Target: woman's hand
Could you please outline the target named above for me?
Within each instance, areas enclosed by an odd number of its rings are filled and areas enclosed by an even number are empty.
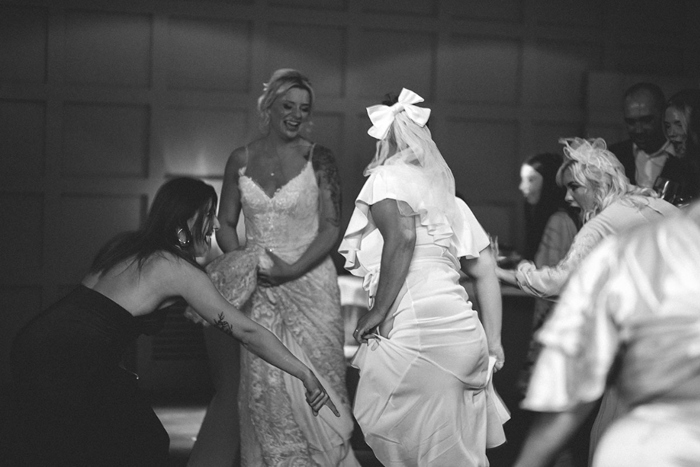
[[[297,272],[293,265],[286,262],[272,252],[268,249],[265,249],[266,253],[271,260],[273,265],[267,268],[259,269],[258,274],[258,285],[265,287],[277,286],[297,278]]]
[[[496,236],[489,235],[489,240],[491,249],[491,253],[494,261],[494,265],[498,263],[498,258],[500,253],[499,250],[498,237]]]
[[[494,366],[494,372],[499,370],[503,368],[505,361],[505,357],[503,348],[501,344],[489,346],[489,355],[496,358],[496,362]]]
[[[317,416],[321,408],[325,405],[334,413],[336,417],[340,417],[340,414],[324,388],[313,372],[309,370],[308,374],[302,381],[306,390],[306,400],[313,412],[314,416]]]
[[[353,334],[353,336],[359,344],[368,343],[369,339],[375,339],[377,338],[372,336],[372,332],[384,321],[386,314],[374,308],[359,318],[357,326]]]

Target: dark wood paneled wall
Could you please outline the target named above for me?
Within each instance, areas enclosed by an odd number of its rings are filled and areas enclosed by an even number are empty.
[[[430,122],[434,137],[455,174],[457,186],[486,228],[508,244],[520,245],[522,224],[521,199],[517,190],[519,162],[535,152],[557,150],[559,136],[601,136],[611,139],[623,138],[618,98],[625,85],[638,78],[658,79],[671,92],[688,83],[697,87],[700,67],[697,37],[700,3],[693,0],[642,1],[638,0],[431,0],[140,0],[0,0],[0,244],[4,245],[0,273],[0,383],[7,382],[7,354],[12,336],[22,324],[78,281],[98,247],[113,234],[138,227],[158,186],[169,177],[185,174],[204,178],[220,189],[222,171],[230,150],[256,136],[255,100],[273,69],[294,66],[309,75],[317,91],[317,105],[308,136],[335,150],[343,179],[345,221],[363,181],[362,169],[373,154],[374,141],[365,134],[369,126],[364,107],[377,103],[385,92],[407,87],[422,95],[433,112]]]

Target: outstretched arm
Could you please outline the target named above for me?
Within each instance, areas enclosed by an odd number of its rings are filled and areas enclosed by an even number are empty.
[[[272,285],[277,285],[301,277],[323,261],[328,255],[338,239],[340,232],[341,202],[341,194],[340,181],[336,163],[331,151],[325,147],[317,146],[313,154],[313,165],[319,189],[319,223],[317,236],[297,261],[291,264],[285,262],[272,253],[268,252],[274,263],[273,267],[266,271],[260,271],[260,278],[262,282]]]
[[[205,320],[228,335],[240,341],[244,347],[264,360],[301,380],[306,390],[306,398],[315,415],[326,404],[336,416],[340,415],[324,388],[312,371],[289,351],[274,334],[250,319],[226,301],[216,289],[204,272],[181,260],[173,263],[164,272],[164,280],[172,290],[173,294],[181,295]]]
[[[505,359],[501,339],[502,309],[502,301],[500,287],[495,272],[495,262],[490,246],[482,250],[477,258],[461,258],[462,269],[474,282],[476,298],[480,308],[480,312],[487,338],[490,355],[496,357],[496,369],[500,369],[503,365]]]
[[[396,199],[385,199],[371,206],[370,210],[373,219],[384,240],[380,265],[380,273],[377,291],[372,309],[358,320],[358,324],[354,336],[359,343],[366,343],[371,332],[384,321],[399,292],[405,281],[413,255],[416,237],[414,217],[401,215]]]
[[[514,286],[518,286],[516,278],[515,270],[509,270],[501,268],[498,266],[495,267],[495,272],[497,279],[507,284]]]

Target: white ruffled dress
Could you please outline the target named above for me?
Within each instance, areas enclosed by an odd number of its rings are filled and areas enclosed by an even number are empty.
[[[421,195],[431,188],[418,169],[407,166],[380,166],[373,170],[356,201],[356,207],[339,250],[346,258],[345,267],[353,274],[364,278],[364,287],[372,301],[378,281],[383,239],[372,218],[370,206],[384,199],[396,199],[402,214],[415,217],[416,243],[407,278],[389,313],[394,322],[388,335],[361,346],[352,363],[361,371],[354,407],[354,414],[374,454],[386,466],[487,466],[486,447],[497,446],[505,441],[502,425],[508,418],[507,412],[495,393],[491,383],[493,363],[489,357],[484,330],[464,288],[459,283],[459,257],[475,258],[489,243],[488,237],[465,203],[457,199],[458,212],[453,223],[439,210],[426,206]]]

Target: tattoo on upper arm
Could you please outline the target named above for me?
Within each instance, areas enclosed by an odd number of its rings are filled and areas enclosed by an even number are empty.
[[[334,226],[340,226],[341,206],[341,194],[340,180],[334,156],[330,150],[318,145],[312,161],[314,170],[318,176],[320,188],[329,190],[333,208],[333,212],[326,220]]]
[[[218,328],[228,335],[233,337],[233,328],[231,324],[226,321],[223,313],[220,313],[217,318],[214,322],[214,326]]]

